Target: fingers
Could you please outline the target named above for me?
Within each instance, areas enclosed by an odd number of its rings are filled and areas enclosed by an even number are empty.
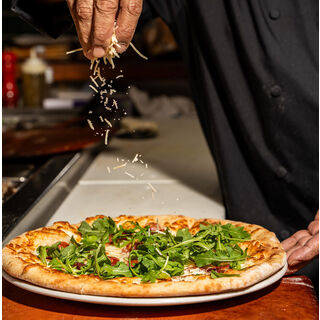
[[[288,264],[292,266],[296,265],[303,262],[312,260],[314,258],[319,254],[319,234],[316,234],[316,235],[312,237],[305,243],[300,247],[295,250],[292,251],[288,256]]]
[[[76,3],[76,9],[75,7],[76,13],[77,25],[76,25],[78,33],[79,40],[83,48],[85,56],[86,55],[90,55],[90,58],[92,58],[90,54],[88,52],[91,46],[90,41],[90,37],[92,24],[93,14],[93,0],[77,0]]]
[[[308,231],[312,234],[315,234],[319,232],[319,220],[315,220],[311,222],[308,227]]]
[[[82,46],[84,55],[91,60],[92,56],[90,51],[90,37],[92,20],[93,10],[93,0],[67,0],[68,6],[73,19],[81,46]]]
[[[118,0],[94,0],[94,11],[93,34],[93,39],[92,43],[93,49],[93,56],[96,58],[100,58],[106,54],[105,48],[109,45],[108,41],[112,36],[116,14],[118,10]]]
[[[116,34],[120,47],[116,49],[120,53],[124,52],[128,47],[131,40],[134,34],[137,23],[142,10],[142,0],[121,0],[120,5],[120,9],[117,20],[117,24],[118,28],[116,30]]]
[[[287,251],[287,259],[289,259],[289,258],[292,254],[294,252],[301,248],[310,240],[311,236],[310,235],[299,239],[299,241],[291,248]]]
[[[281,242],[281,244],[283,248],[286,252],[295,246],[299,240],[300,239],[304,237],[309,236],[310,238],[310,235],[308,231],[306,230],[301,230],[297,232],[290,237]]]

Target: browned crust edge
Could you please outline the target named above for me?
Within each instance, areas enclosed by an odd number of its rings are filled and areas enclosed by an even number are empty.
[[[9,242],[3,250],[3,269],[12,276],[40,286],[62,291],[80,294],[126,297],[158,297],[181,296],[210,294],[241,290],[253,285],[267,278],[282,268],[286,261],[286,255],[278,240],[273,233],[260,226],[227,220],[207,219],[198,220],[188,217],[172,215],[168,216],[121,216],[113,219],[119,224],[127,220],[136,220],[143,225],[157,221],[161,225],[175,225],[174,230],[187,225],[191,230],[196,230],[201,222],[226,224],[231,223],[238,226],[243,226],[252,236],[252,241],[263,246],[263,259],[259,263],[241,272],[241,277],[222,278],[212,279],[208,277],[191,281],[160,281],[156,283],[133,283],[135,278],[120,278],[108,280],[103,280],[96,276],[88,275],[75,276],[43,266],[33,252],[40,244],[49,244],[60,240],[65,241],[70,238],[70,232],[77,237],[80,237],[76,230],[79,224],[74,225],[64,222],[57,222],[52,226],[39,229],[25,233]],[[90,223],[102,216],[97,216],[85,219]]]

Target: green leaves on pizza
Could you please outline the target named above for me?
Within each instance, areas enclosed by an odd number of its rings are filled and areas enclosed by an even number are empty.
[[[216,224],[200,225],[200,230],[193,236],[187,228],[178,230],[174,236],[169,229],[163,230],[148,226],[142,227],[136,222],[129,221],[118,227],[110,217],[95,220],[91,227],[87,222],[83,221],[78,229],[82,236],[81,241],[77,242],[72,236],[69,243],[58,242],[50,246],[39,246],[37,250],[38,256],[42,263],[50,267],[76,276],[87,274],[92,274],[104,279],[108,279],[120,277],[140,277],[142,282],[154,282],[158,280],[171,278],[175,276],[184,276],[187,268],[201,268],[209,271],[212,279],[228,276],[240,276],[237,274],[220,272],[229,269],[240,270],[247,257],[247,251],[240,248],[237,243],[250,240],[250,234],[240,227],[229,224],[224,225]],[[114,255],[108,251],[112,247],[118,254]]]

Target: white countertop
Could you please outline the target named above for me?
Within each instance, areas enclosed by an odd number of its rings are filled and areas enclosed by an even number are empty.
[[[66,220],[76,223],[89,216],[100,214],[115,216],[122,214],[142,215],[159,214],[181,214],[201,218],[209,217],[223,219],[225,215],[215,166],[206,143],[197,118],[184,118],[159,121],[159,135],[152,139],[124,139],[114,138],[104,152],[100,153],[93,162],[75,187],[50,220],[48,225],[58,220]],[[141,154],[143,163],[137,162],[132,165],[131,161],[137,153]],[[112,168],[125,162],[121,159],[130,160],[125,168],[114,170]],[[150,182],[157,191],[153,195],[148,183]],[[134,179],[124,173],[125,171],[133,175]],[[110,174],[107,170],[107,166],[112,170]],[[146,162],[149,168],[144,167]]]

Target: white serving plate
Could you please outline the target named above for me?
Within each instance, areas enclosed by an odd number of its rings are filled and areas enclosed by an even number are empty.
[[[269,286],[281,279],[287,270],[287,263],[283,268],[268,278],[246,289],[239,291],[217,294],[196,296],[176,297],[145,298],[129,298],[105,296],[82,295],[49,289],[32,284],[12,277],[3,270],[3,277],[8,281],[18,287],[34,293],[40,294],[56,298],[90,303],[110,305],[135,306],[164,306],[177,305],[201,303],[212,301],[222,300],[236,297],[251,293],[260,290]]]

